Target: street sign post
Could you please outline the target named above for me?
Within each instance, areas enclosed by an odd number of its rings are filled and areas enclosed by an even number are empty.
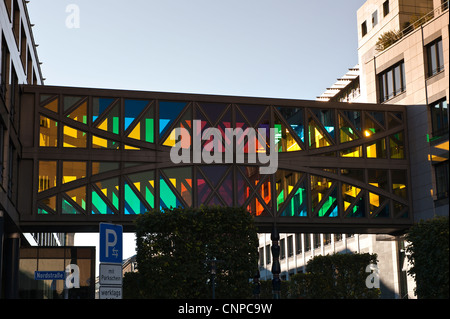
[[[100,233],[100,246],[99,256],[100,264],[100,271],[99,278],[100,280],[99,299],[122,299],[122,271],[123,249],[123,230],[121,225],[117,225],[104,223],[100,223],[99,231]]]

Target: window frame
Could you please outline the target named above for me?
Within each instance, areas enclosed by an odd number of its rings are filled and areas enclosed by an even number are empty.
[[[431,77],[439,73],[444,70],[444,63],[443,48],[442,37],[439,37],[426,45],[427,67],[427,77]],[[437,67],[433,68],[433,58],[435,59],[436,66]]]
[[[379,103],[383,103],[401,94],[406,91],[405,68],[405,64],[403,59],[390,67],[377,74],[378,82],[378,87]],[[396,76],[396,75],[398,74],[398,80]]]
[[[448,104],[445,97],[429,105],[430,110],[431,130],[431,137],[437,137],[442,136],[449,133],[449,119]]]

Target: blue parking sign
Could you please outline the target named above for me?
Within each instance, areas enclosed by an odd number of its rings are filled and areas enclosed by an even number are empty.
[[[100,262],[105,263],[122,263],[123,247],[123,230],[121,225],[117,225],[104,223],[100,223],[100,230],[99,228],[100,236],[100,249],[99,256]]]

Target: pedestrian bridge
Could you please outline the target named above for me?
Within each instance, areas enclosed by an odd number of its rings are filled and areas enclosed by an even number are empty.
[[[123,225],[125,231],[133,231],[136,216],[152,209],[164,209],[172,207],[195,207],[203,205],[243,206],[253,215],[260,232],[270,232],[275,223],[279,232],[396,233],[404,231],[413,224],[405,107],[397,105],[357,104],[278,99],[96,89],[42,86],[22,86],[21,93],[20,138],[22,148],[20,153],[17,219],[23,232],[96,232],[100,222],[111,222]],[[268,164],[250,160],[255,153],[277,155],[276,172],[263,175],[258,167]],[[175,146],[191,155],[186,161],[174,163],[170,152]],[[253,129],[257,136],[226,136],[226,129]],[[238,156],[227,157],[225,151],[230,145],[244,152],[244,161],[238,161]],[[180,141],[174,128],[183,128],[188,135]],[[215,134],[203,139],[202,134],[215,127]],[[269,132],[275,134],[271,142]]]

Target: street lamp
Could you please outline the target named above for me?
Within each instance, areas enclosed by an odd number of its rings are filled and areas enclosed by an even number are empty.
[[[215,278],[217,271],[217,263],[222,262],[221,260],[217,260],[215,257],[212,259],[206,261],[210,263],[211,263],[211,268],[210,272],[211,274],[212,292],[212,299],[215,299]]]

